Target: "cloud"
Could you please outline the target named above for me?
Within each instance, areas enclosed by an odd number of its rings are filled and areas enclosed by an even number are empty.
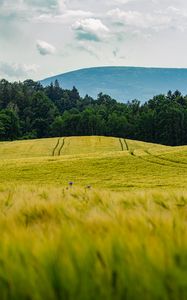
[[[57,9],[66,7],[65,0],[15,0],[0,0],[0,7],[3,8],[9,8],[13,7],[19,9],[22,7],[23,8],[29,7],[38,8],[43,8],[44,10],[49,9],[47,10],[53,9]]]
[[[66,0],[23,0],[24,4],[33,8],[35,8],[35,10],[51,13],[50,12],[58,13],[64,11],[66,8]]]
[[[127,4],[136,0],[112,0],[108,2],[110,3],[108,4],[117,5],[115,4],[122,5]]]
[[[31,20],[37,16],[41,14],[49,14],[51,13],[55,15],[61,13],[66,10],[66,0],[14,0],[0,0],[0,17],[3,16],[11,16],[13,15],[17,17],[17,19]]]
[[[133,28],[139,31],[142,30],[153,30],[158,31],[164,29],[177,28],[175,29],[179,28],[179,27],[182,22],[183,26],[186,22],[187,24],[187,18],[186,20],[179,18],[178,19],[179,13],[179,11],[173,8],[166,9],[165,11],[156,11],[144,13],[134,10],[122,10],[119,8],[115,8],[115,9],[108,11],[107,15],[110,19],[110,20],[116,24],[124,25],[127,30],[129,28],[128,27],[132,29]]]
[[[76,49],[81,50],[79,51],[83,51],[96,58],[97,59],[99,59],[99,54],[96,52],[98,52],[96,48],[95,48],[93,44],[91,44],[86,41],[79,41],[79,43],[76,47]]]
[[[141,27],[145,27],[145,16],[143,16],[140,12],[136,11],[125,11],[119,9],[119,7],[108,12],[107,15],[113,19],[111,20],[114,20],[120,22],[121,22],[121,24],[132,26]]]
[[[52,9],[57,7],[58,5],[58,1],[56,0],[24,0],[23,2],[26,4],[37,7],[45,7],[52,8]]]
[[[82,19],[78,21],[77,21],[72,25],[72,29],[74,30],[76,34],[76,38],[79,40],[87,40],[91,41],[100,42],[104,40],[108,35],[109,34],[109,30],[107,26],[103,24],[101,20],[99,19],[92,18],[88,18],[86,19]]]
[[[15,78],[19,79],[24,77],[31,76],[31,74],[36,73],[38,68],[39,67],[33,64],[33,65],[22,64],[14,63],[0,62],[0,76],[2,77],[7,76],[5,77]]]
[[[55,14],[42,14],[36,17],[35,20],[36,22],[43,23],[59,24],[63,23],[62,24],[70,22],[70,23],[74,20],[78,18],[88,18],[93,16],[93,13],[89,11],[77,10],[67,10],[63,13],[54,15]]]
[[[52,45],[44,41],[40,40],[38,40],[36,46],[38,51],[42,56],[54,54],[56,52],[56,48]]]

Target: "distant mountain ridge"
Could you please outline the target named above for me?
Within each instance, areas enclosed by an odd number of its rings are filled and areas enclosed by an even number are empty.
[[[150,99],[154,96],[162,93],[165,94],[170,90],[174,91],[178,90],[187,95],[187,69],[173,68],[157,68],[135,67],[95,67],[93,68],[89,68],[77,70],[58,75],[41,80],[41,83],[45,86],[53,82],[57,79],[61,87],[67,89],[72,89],[73,86],[76,86],[82,96],[89,95],[96,98],[99,92],[106,93],[118,101],[125,102],[129,100],[137,99],[144,102]]]

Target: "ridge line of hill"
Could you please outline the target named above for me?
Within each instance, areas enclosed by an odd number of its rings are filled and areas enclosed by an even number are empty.
[[[101,92],[109,95],[115,99],[123,102],[128,100],[137,99],[141,100],[143,102],[151,99],[154,95],[163,93],[166,94],[171,88],[174,90],[180,90],[183,94],[187,94],[187,68],[140,67],[126,66],[103,66],[95,67],[73,70],[45,78],[40,81],[44,86],[48,85],[52,82],[59,81],[60,86],[66,89],[72,89],[75,85],[79,90],[82,97],[88,94],[93,97],[95,97]]]

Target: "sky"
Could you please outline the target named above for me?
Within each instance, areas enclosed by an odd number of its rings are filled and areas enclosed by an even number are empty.
[[[180,67],[187,68],[187,0],[181,0],[0,0],[0,78],[5,78],[11,81],[29,78],[39,80],[54,75],[81,68],[99,66],[129,66]]]

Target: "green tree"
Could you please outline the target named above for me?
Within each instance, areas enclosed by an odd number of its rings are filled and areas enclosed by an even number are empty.
[[[0,139],[3,140],[13,140],[18,138],[20,133],[20,127],[19,120],[15,112],[11,110],[5,109],[0,112]]]

